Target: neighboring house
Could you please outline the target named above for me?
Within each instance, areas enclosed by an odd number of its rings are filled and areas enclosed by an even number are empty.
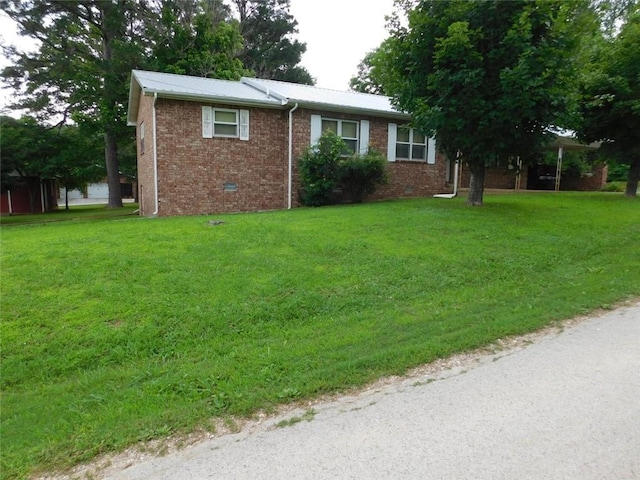
[[[107,182],[106,181],[95,183],[90,183],[82,190],[76,189],[68,190],[68,200],[84,200],[88,202],[93,200],[97,203],[107,203],[109,195],[109,190]],[[135,180],[124,175],[120,175],[120,185],[122,198],[134,198]],[[65,197],[65,187],[59,187],[58,192],[58,201],[64,203]]]
[[[365,153],[371,146],[386,155],[388,160],[389,184],[378,188],[370,199],[428,196],[453,190],[447,183],[451,168],[445,157],[436,151],[435,141],[427,138],[407,126],[411,117],[395,110],[387,97],[351,92],[344,92],[282,82],[244,78],[238,82],[133,70],[128,109],[128,125],[137,127],[137,151],[140,213],[146,216],[158,216],[270,210],[290,208],[299,205],[298,161],[306,149],[317,141],[324,129],[332,129],[341,136],[354,152]]]
[[[57,208],[56,197],[56,184],[55,180],[32,176],[26,177],[22,177],[15,173],[16,180],[13,186],[8,190],[1,193],[0,198],[0,214],[19,214],[42,213],[53,211]]]

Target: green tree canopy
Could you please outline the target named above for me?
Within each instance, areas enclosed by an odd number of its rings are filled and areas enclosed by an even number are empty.
[[[163,3],[157,21],[147,20],[147,35],[151,42],[151,54],[145,65],[149,70],[172,73],[229,80],[238,80],[245,75],[251,75],[252,71],[246,68],[238,57],[242,51],[243,43],[238,22],[230,18],[230,10],[221,4],[205,4],[201,6],[187,2],[168,1]]]
[[[9,52],[15,64],[3,70],[2,77],[22,97],[15,107],[24,108],[37,115],[40,120],[64,123],[69,119],[81,123],[93,123],[102,134],[107,177],[109,186],[109,208],[122,207],[118,145],[119,138],[132,138],[132,130],[126,127],[125,116],[128,96],[127,87],[131,69],[141,65],[146,43],[143,26],[149,8],[147,2],[132,0],[86,0],[81,2],[69,0],[2,0],[1,7],[19,26],[22,34],[39,40],[39,49],[33,54],[13,50]]]
[[[591,50],[592,56],[589,69],[585,70],[581,79],[581,98],[577,134],[586,141],[603,141],[603,154],[614,158],[618,163],[630,165],[625,194],[629,196],[636,196],[640,177],[640,7],[636,6],[618,35],[607,39]]]
[[[104,178],[105,172],[104,164],[100,161],[102,146],[100,137],[87,135],[77,126],[50,127],[39,122],[33,117],[25,116],[19,119],[3,116],[0,120],[0,136],[3,145],[0,166],[3,191],[13,188],[19,183],[30,177],[38,177],[44,179],[56,179],[62,187],[68,190],[84,188],[89,183]]]
[[[377,80],[399,108],[412,114],[414,125],[428,135],[435,135],[440,148],[452,159],[460,151],[471,172],[469,204],[481,206],[483,198],[485,163],[493,159],[519,156],[525,160],[534,157],[547,140],[549,127],[567,122],[574,99],[573,90],[575,72],[574,57],[582,30],[590,25],[588,3],[578,0],[569,2],[527,1],[451,1],[423,0],[407,11],[408,27],[396,22],[388,39],[373,57]]]

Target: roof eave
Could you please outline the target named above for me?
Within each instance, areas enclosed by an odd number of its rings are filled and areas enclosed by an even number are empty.
[[[367,115],[371,116],[406,120],[410,120],[411,116],[408,114],[403,112],[361,108],[355,107],[351,107],[333,104],[329,104],[318,102],[311,102],[290,98],[289,103],[298,103],[301,108],[348,113]]]
[[[194,101],[210,103],[221,103],[242,106],[250,106],[270,108],[280,108],[284,105],[280,102],[254,100],[250,99],[233,97],[213,96],[209,94],[189,94],[160,91],[152,89],[143,89],[143,95],[153,95],[157,93],[158,98],[178,100]]]

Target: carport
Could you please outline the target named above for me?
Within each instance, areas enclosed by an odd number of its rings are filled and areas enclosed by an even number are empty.
[[[557,136],[555,140],[546,148],[558,152],[555,179],[555,191],[560,191],[560,183],[563,153],[566,151],[590,151],[599,149],[601,145],[601,142],[596,142],[589,144],[584,144],[571,137]]]

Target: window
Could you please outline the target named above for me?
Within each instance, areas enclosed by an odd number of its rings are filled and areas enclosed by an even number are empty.
[[[214,136],[238,137],[238,112],[234,110],[227,110],[213,109],[213,132]]]
[[[426,160],[427,144],[427,138],[422,134],[413,128],[398,126],[397,130],[396,145],[396,158],[401,159],[424,161]]]
[[[202,134],[204,138],[221,137],[238,138],[241,140],[248,140],[249,134],[249,110],[243,110],[220,109],[207,106],[202,106]]]
[[[349,149],[350,153],[356,153],[358,150],[358,122],[354,121],[338,120],[322,118],[321,131],[324,132],[328,130],[332,131],[342,138]]]
[[[140,146],[140,154],[144,154],[145,152],[145,124],[141,123],[139,128]]]

